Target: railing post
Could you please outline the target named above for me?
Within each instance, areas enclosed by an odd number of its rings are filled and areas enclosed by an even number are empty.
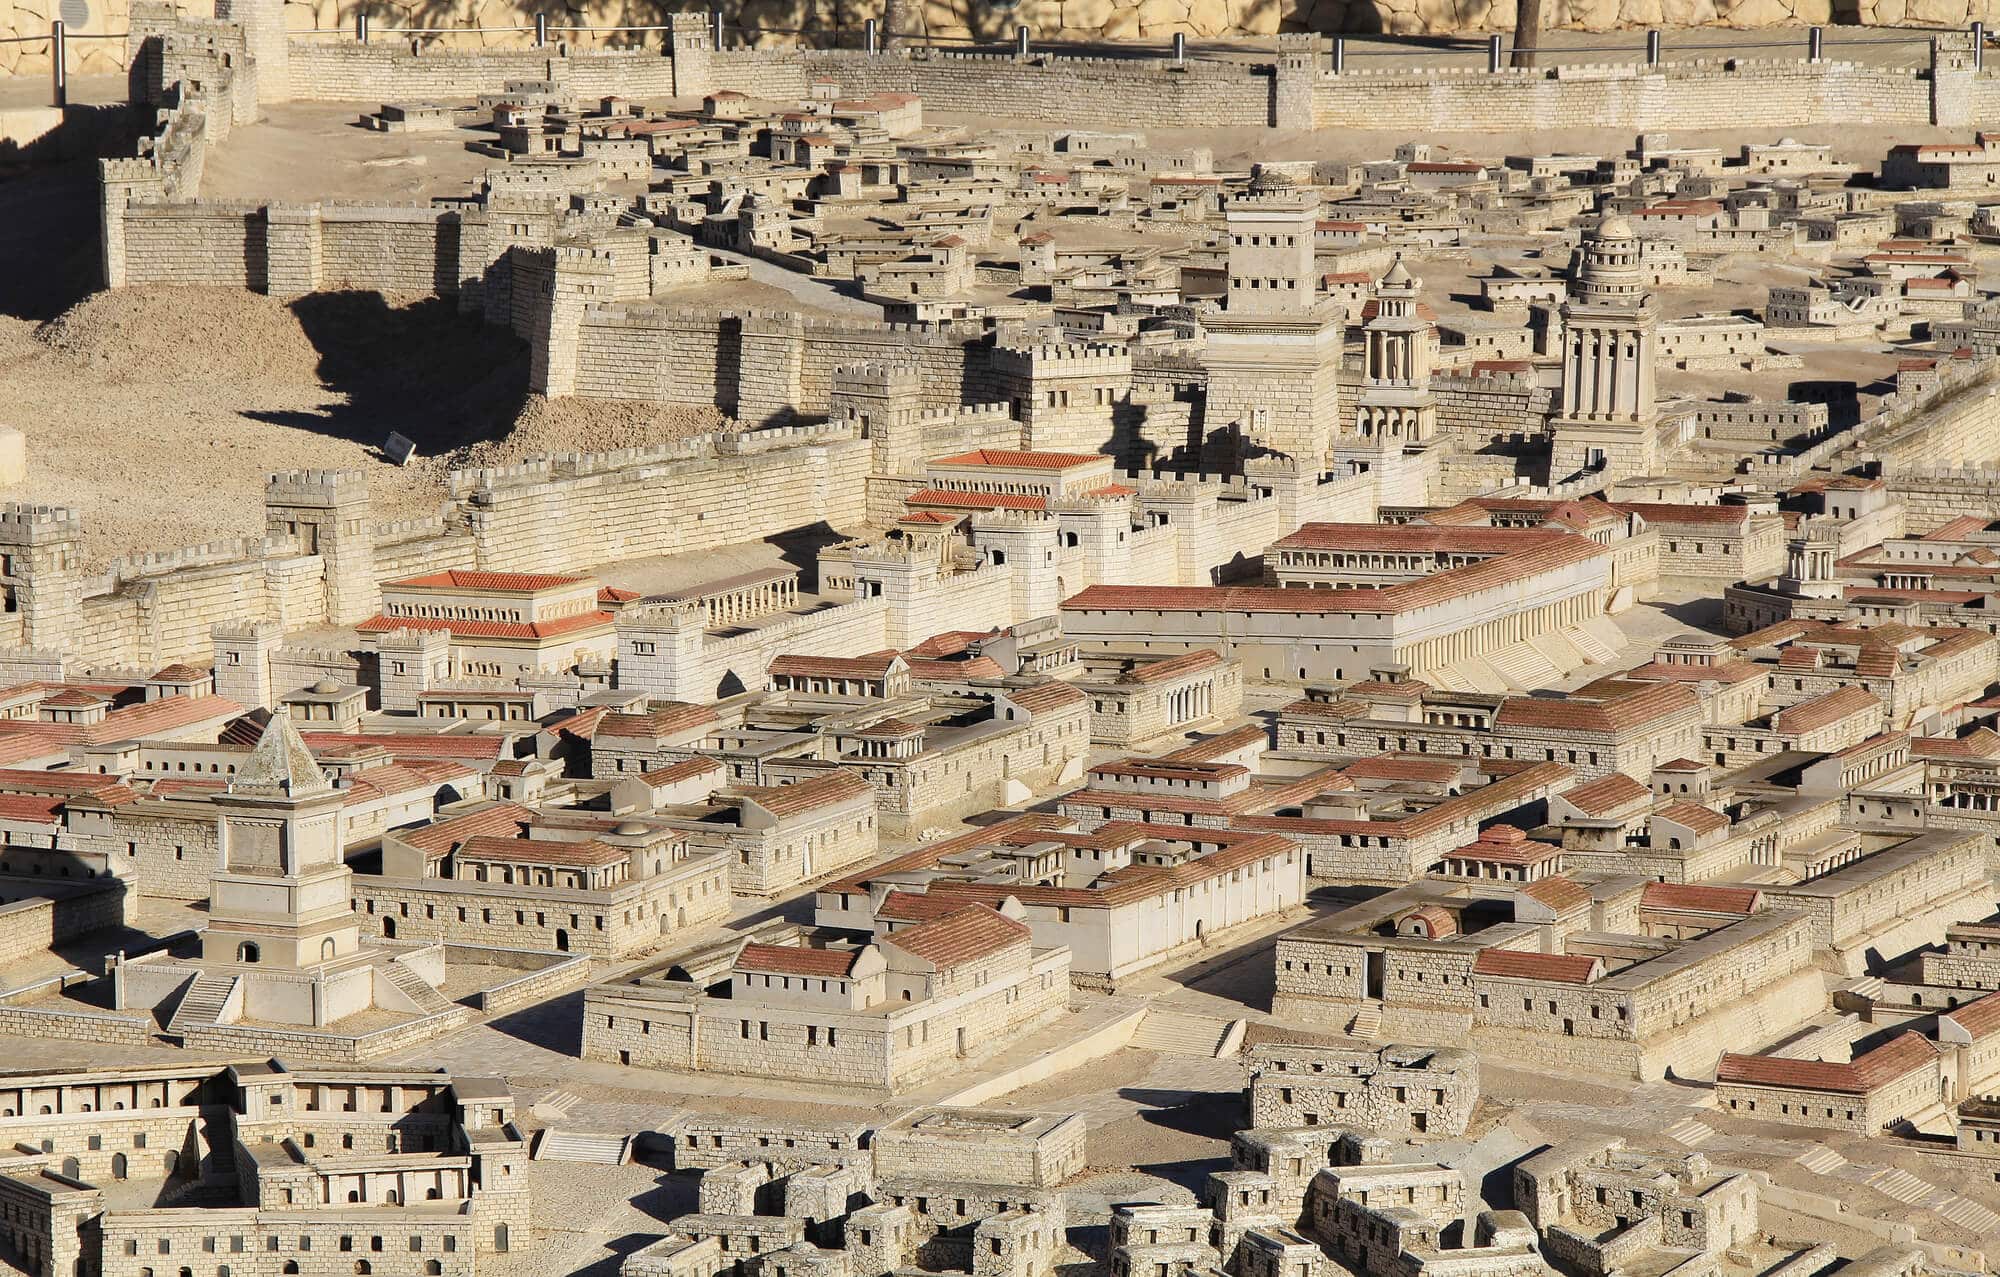
[[[1186,63],[1186,37],[1184,32],[1175,32],[1172,37],[1172,60],[1177,64]]]
[[[1823,46],[1824,32],[1821,26],[1815,25],[1808,28],[1808,53],[1809,61],[1816,63],[1823,59]]]
[[[878,30],[877,19],[869,18],[864,22],[864,48],[867,53],[874,54],[878,52]]]
[[[1331,69],[1334,74],[1340,74],[1344,72],[1345,58],[1346,53],[1344,36],[1335,35],[1332,42],[1331,61]]]
[[[1647,31],[1646,40],[1646,62],[1648,66],[1660,66],[1662,49],[1662,33],[1656,29]]]
[[[369,19],[365,10],[357,10],[355,18],[355,37],[358,43],[365,45],[369,42]]]
[[[67,106],[66,46],[66,23],[59,18],[51,21],[51,81],[52,105],[59,110]]]
[[[1030,55],[1030,32],[1028,26],[1022,25],[1016,27],[1016,57],[1026,60]]]
[[[535,32],[534,39],[535,47],[540,48],[547,46],[548,22],[546,13],[536,13],[534,26]]]
[[[1496,74],[1502,69],[1503,54],[1502,49],[1502,35],[1494,34],[1488,38],[1488,72]]]
[[[720,51],[723,47],[724,28],[722,10],[710,10],[711,43],[714,49]]]
[[[1973,41],[1973,67],[1975,71],[1983,70],[1983,56],[1985,29],[1983,21],[1974,21],[1971,25],[1971,30]]]

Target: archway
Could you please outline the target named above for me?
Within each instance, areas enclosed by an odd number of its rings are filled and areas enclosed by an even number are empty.
[[[239,963],[250,964],[258,963],[261,957],[261,953],[258,943],[246,941],[239,944],[236,955],[236,959]]]
[[[332,960],[336,955],[337,951],[336,942],[330,937],[323,940],[320,954],[322,961]]]
[[[555,947],[559,952],[568,952],[570,947],[570,940],[568,931],[563,928],[557,928],[554,933]]]
[[[383,935],[385,939],[396,939],[396,919],[392,917],[384,917],[382,921]]]
[[[81,1170],[79,1160],[74,1157],[65,1157],[61,1164],[61,1174],[70,1179],[80,1179]]]
[[[121,1180],[128,1178],[128,1161],[125,1153],[115,1153],[111,1160],[111,1172],[114,1179]]]

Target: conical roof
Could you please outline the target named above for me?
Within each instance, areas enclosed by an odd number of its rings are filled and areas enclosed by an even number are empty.
[[[331,783],[312,755],[287,713],[280,712],[272,715],[252,751],[230,783],[230,792],[282,795],[298,797],[331,791]]]
[[[1410,286],[1413,282],[1413,278],[1405,266],[1400,254],[1380,282],[1383,286],[1400,287]]]

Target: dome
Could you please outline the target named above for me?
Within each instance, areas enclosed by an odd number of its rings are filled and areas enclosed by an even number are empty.
[[[311,685],[311,693],[318,695],[330,695],[338,693],[341,689],[341,685],[335,680],[329,677],[320,679]]]
[[[1295,186],[1293,179],[1284,171],[1259,164],[1254,168],[1249,188],[1252,192],[1261,193],[1288,190]]]
[[[649,830],[648,826],[638,821],[629,820],[620,823],[611,831],[616,836],[634,837],[646,834]]]
[[[1628,239],[1636,237],[1631,223],[1623,216],[1614,213],[1606,215],[1597,228],[1596,236],[1599,240],[1614,239]]]

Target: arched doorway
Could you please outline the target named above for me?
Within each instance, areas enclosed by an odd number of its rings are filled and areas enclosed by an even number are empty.
[[[330,937],[323,940],[321,948],[321,961],[331,961],[337,954],[336,942]]]
[[[239,944],[236,955],[236,959],[239,963],[254,964],[260,962],[261,954],[259,946],[254,942],[246,941]]]
[[[385,939],[396,939],[396,919],[392,917],[384,917],[382,921],[383,935]]]
[[[569,932],[563,928],[556,928],[554,935],[556,949],[561,952],[568,952],[570,947]]]
[[[111,1160],[111,1172],[114,1179],[121,1180],[128,1178],[128,1161],[125,1153],[115,1153]]]
[[[80,1163],[76,1157],[65,1157],[61,1164],[61,1174],[70,1179],[79,1179],[81,1174]]]

